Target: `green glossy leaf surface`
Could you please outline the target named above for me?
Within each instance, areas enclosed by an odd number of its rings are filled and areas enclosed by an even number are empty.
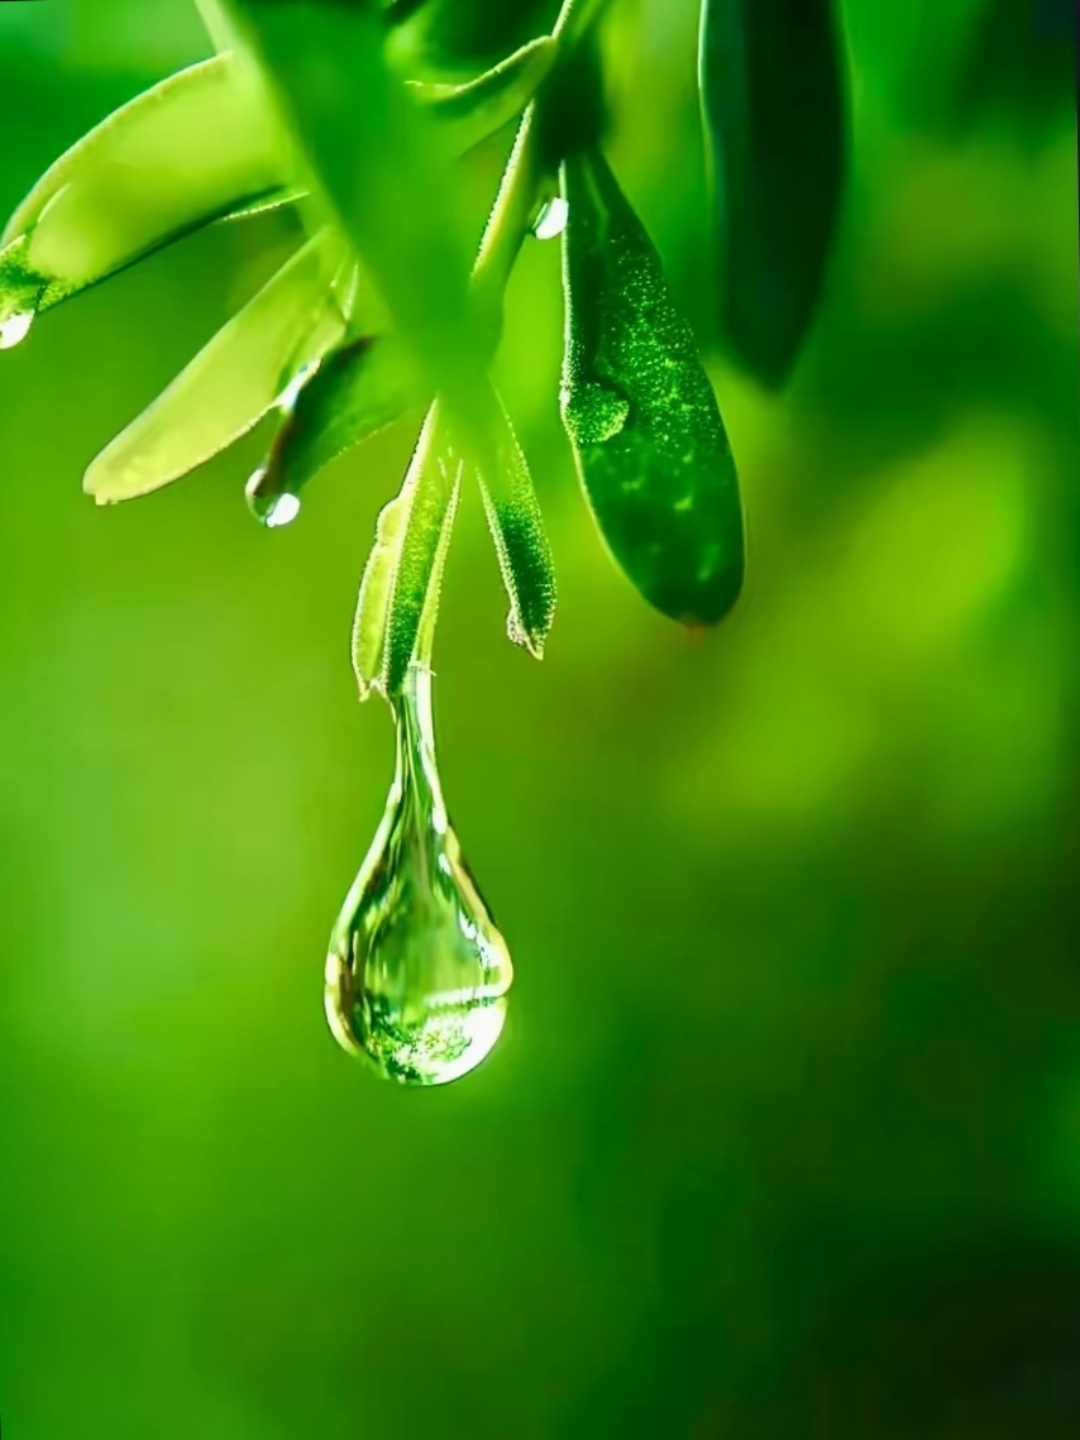
[[[338,234],[327,229],[307,244],[220,330],[168,388],[91,462],[83,486],[101,505],[146,494],[187,473],[224,448],[257,423],[296,379],[341,339],[345,329],[343,285],[334,286],[334,278],[349,266]]]
[[[644,597],[667,616],[688,623],[714,623],[736,600],[743,577],[743,530],[736,469],[717,405],[690,327],[673,304],[656,251],[598,148],[575,153],[563,166],[562,183],[570,214],[563,238],[566,341],[561,397],[563,418],[588,500],[612,555]]]
[[[12,215],[0,239],[0,322],[10,314],[47,308],[185,234],[212,221],[295,199],[292,148],[255,76],[229,56],[219,56],[174,75],[111,115],[54,163]]]
[[[703,0],[700,58],[700,85],[715,188],[718,298],[722,331],[741,362],[764,383],[778,387],[789,375],[810,326],[820,296],[842,195],[846,145],[841,53],[832,0]]]
[[[465,151],[500,129],[524,109],[550,71],[558,52],[557,44],[548,36],[542,36],[517,50],[504,61],[464,84],[409,82],[410,91],[449,132],[454,150]]]

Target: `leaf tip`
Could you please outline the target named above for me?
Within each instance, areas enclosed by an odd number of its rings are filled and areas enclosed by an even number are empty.
[[[530,656],[539,661],[543,659],[547,634],[547,630],[537,631],[526,628],[515,613],[511,612],[507,619],[507,635],[511,642],[527,651]]]

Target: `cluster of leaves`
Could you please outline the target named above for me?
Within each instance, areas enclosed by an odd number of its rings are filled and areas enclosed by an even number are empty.
[[[523,241],[540,220],[563,232],[566,344],[561,391],[562,414],[587,499],[610,552],[648,602],[683,623],[716,623],[734,603],[743,581],[743,527],[734,460],[691,327],[672,301],[657,253],[602,154],[603,82],[596,31],[605,0],[530,0],[514,6],[467,0],[198,0],[218,54],[172,77],[115,113],[53,165],[15,212],[0,239],[0,345],[16,342],[35,315],[199,227],[285,205],[297,207],[307,238],[290,260],[89,467],[84,486],[102,504],[146,494],[189,472],[276,410],[279,428],[246,493],[255,513],[272,526],[292,518],[305,484],[331,459],[415,408],[429,407],[401,492],[383,511],[361,589],[353,652],[361,691],[395,695],[411,661],[429,650],[443,565],[461,484],[478,481],[509,599],[509,636],[540,656],[554,613],[552,562],[526,459],[487,371],[500,334],[504,289]],[[737,357],[766,384],[782,384],[797,357],[819,294],[840,197],[844,157],[843,82],[831,0],[781,0],[766,13],[758,0],[702,0],[700,79],[710,158],[715,173],[717,281],[723,331]],[[464,152],[514,122],[517,133],[478,253],[473,254],[456,203],[455,168]]]

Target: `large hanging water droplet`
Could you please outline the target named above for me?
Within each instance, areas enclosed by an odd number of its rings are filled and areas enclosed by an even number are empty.
[[[444,806],[435,761],[429,670],[414,665],[394,706],[397,729],[397,764],[386,812],[332,934],[326,968],[325,1010],[333,1033],[344,1049],[367,1058],[382,1075],[408,1085],[435,1085],[458,1079],[476,1067],[493,1048],[502,1031],[512,974],[511,957],[464,862]]]

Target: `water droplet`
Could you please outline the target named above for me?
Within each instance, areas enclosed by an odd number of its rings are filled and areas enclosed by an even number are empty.
[[[245,487],[245,496],[252,512],[267,528],[277,528],[290,524],[300,512],[301,502],[298,496],[289,492],[277,492],[267,488],[269,483],[269,470],[264,466],[254,472]]]
[[[299,498],[293,494],[287,492],[278,496],[270,505],[267,511],[264,522],[268,528],[281,527],[292,522],[300,512],[301,502]]]
[[[34,317],[34,311],[23,311],[9,315],[0,322],[0,350],[8,349],[13,347],[22,341],[30,330]]]
[[[603,444],[617,436],[624,428],[630,412],[630,401],[616,388],[594,383],[578,384],[572,391],[564,389],[563,400],[565,422],[572,439],[580,446]]]
[[[30,234],[21,234],[0,249],[0,349],[8,349],[20,343],[29,331],[35,315],[48,287],[48,279],[28,265],[26,258],[30,241]]]
[[[559,195],[549,200],[542,208],[533,226],[533,235],[540,240],[549,240],[557,237],[565,230],[568,218],[569,208],[565,199]]]
[[[435,762],[430,671],[413,665],[394,708],[397,731],[397,765],[385,815],[335,926],[326,966],[325,1012],[334,1035],[346,1050],[365,1057],[384,1076],[406,1084],[431,1085],[449,1082],[474,1070],[493,1048],[503,1028],[512,973],[511,957],[462,858],[458,841],[448,822]]]

